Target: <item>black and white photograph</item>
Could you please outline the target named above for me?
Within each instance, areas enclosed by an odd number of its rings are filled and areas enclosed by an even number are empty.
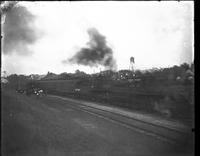
[[[194,156],[195,127],[194,72],[194,1],[1,1],[1,129],[1,156],[8,156]]]

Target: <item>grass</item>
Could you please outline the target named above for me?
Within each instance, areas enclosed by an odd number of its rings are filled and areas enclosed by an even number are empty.
[[[5,91],[5,89],[2,93],[2,156],[33,156],[37,155],[41,156],[48,152],[50,146],[62,137],[55,138],[57,132],[63,133],[62,136],[64,136],[63,127],[60,125],[58,125],[60,119],[55,116],[52,112],[48,110],[44,104],[37,100],[32,97],[28,97],[25,95],[18,94],[13,91]]]
[[[161,105],[163,105],[166,109],[170,109],[172,114],[170,118],[180,121],[188,125],[192,126],[193,122],[194,104],[192,101],[193,95],[192,91],[193,87],[192,85],[172,84],[149,84],[141,85],[140,87],[136,87],[129,83],[124,81],[120,82],[112,81],[105,80],[92,82],[93,81],[75,80],[77,81],[69,80],[55,80],[51,81],[41,81],[40,83],[43,87],[47,89],[49,93],[57,95],[64,96],[92,101],[98,102],[110,105],[113,105],[134,110],[137,110],[145,112],[157,114],[157,115],[161,115],[159,111],[155,111],[154,107],[154,103],[157,102]],[[163,99],[167,96],[171,97],[170,98],[171,102],[166,103]],[[81,88],[81,91],[79,93],[75,93],[74,90],[76,88]],[[94,88],[91,88],[92,84],[94,84]]]

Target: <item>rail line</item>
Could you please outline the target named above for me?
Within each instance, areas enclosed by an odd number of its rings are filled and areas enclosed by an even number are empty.
[[[62,97],[53,95],[50,96],[55,97],[56,97],[61,99],[75,103],[76,103],[76,105],[69,103],[67,103],[68,106],[69,104],[71,108],[74,109],[78,110],[97,116],[114,123],[119,124],[126,127],[127,128],[134,130],[147,135],[150,136],[152,136],[160,140],[166,141],[166,142],[174,144],[175,143],[181,143],[187,139],[190,135],[189,136],[189,132],[182,131],[168,127],[151,123],[137,119],[123,115],[118,113],[105,110],[82,104],[79,104],[82,102],[75,101],[75,100]]]

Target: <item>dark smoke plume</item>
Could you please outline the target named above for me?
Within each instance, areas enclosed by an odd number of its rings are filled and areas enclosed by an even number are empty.
[[[111,48],[107,46],[106,39],[104,36],[99,33],[97,29],[93,28],[91,28],[88,30],[88,34],[90,38],[90,41],[87,43],[88,47],[82,48],[71,58],[68,61],[72,63],[75,63],[87,66],[96,67],[99,65],[101,65],[112,70],[115,70],[116,68],[116,63],[114,58],[113,57],[113,52]],[[63,62],[65,62],[64,60]]]
[[[19,1],[1,1],[0,5],[1,3],[1,9],[0,7],[1,13],[1,15],[5,14],[13,8],[18,2]]]
[[[5,15],[6,15],[4,24],[3,25],[3,53],[6,54],[10,54],[14,51],[15,51],[19,54],[26,55],[30,53],[30,51],[27,46],[33,43],[37,40],[38,36],[35,29],[34,28],[32,22],[34,21],[35,17],[35,16],[30,13],[25,7],[19,5],[11,8],[10,7],[15,4],[13,4],[9,7],[5,7],[8,9],[4,9],[4,11]]]

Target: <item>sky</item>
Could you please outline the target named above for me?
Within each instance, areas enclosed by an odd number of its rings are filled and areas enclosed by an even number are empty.
[[[130,56],[135,58],[134,68],[143,70],[156,67],[159,68],[169,67],[175,65],[179,65],[185,62],[190,63],[194,60],[194,52],[193,48],[194,42],[194,33],[193,26],[194,10],[192,1],[185,2],[169,1],[162,2],[154,1],[145,1],[141,2],[137,1],[125,1],[83,2],[46,2],[19,2],[13,9],[6,13],[5,21],[2,27],[3,32],[2,61],[2,70],[4,70],[9,74],[45,74],[49,71],[58,74],[65,72],[73,72],[78,69],[88,73],[98,72],[98,71],[111,68],[114,70],[130,69]]]

